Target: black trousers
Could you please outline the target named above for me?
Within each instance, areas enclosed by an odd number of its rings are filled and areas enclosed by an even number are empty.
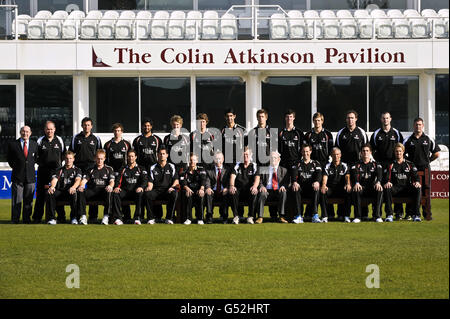
[[[64,206],[56,206],[57,201],[69,201],[71,209],[70,215],[70,219],[79,218],[78,214],[79,212],[77,205],[78,192],[73,193],[75,194],[70,194],[68,190],[58,190],[57,188],[53,194],[46,193],[46,204],[47,220],[56,219],[56,209],[62,207],[64,210]],[[59,212],[58,215],[59,217]]]
[[[429,165],[428,166],[422,167],[417,167],[418,171],[424,171],[427,167],[429,171],[429,174],[427,183],[431,188],[431,169]],[[409,204],[407,204],[406,207],[406,215],[414,215],[414,209],[413,205]],[[424,206],[422,206],[422,214],[425,219],[426,216],[426,207]],[[431,209],[431,203],[430,206],[430,217],[432,216]],[[420,182],[423,188],[424,183],[421,180]],[[418,212],[417,216],[420,216],[420,210],[419,213]]]
[[[95,162],[87,162],[89,163],[83,162],[77,162],[79,163],[75,163],[75,166],[81,169],[83,174],[87,173],[89,169],[93,168],[95,166]],[[89,219],[93,220],[97,220],[98,216],[98,206],[96,205],[90,205],[89,208]]]
[[[403,186],[399,185],[394,185],[392,188],[384,190],[385,198],[386,204],[385,202],[385,207],[386,215],[392,215],[392,208],[393,196],[405,196],[414,198],[414,204],[410,206],[412,210],[412,215],[420,216],[421,188],[417,188],[410,185]]]
[[[362,191],[358,192],[352,192],[354,208],[354,217],[359,219],[363,216],[364,218],[363,212],[361,206],[361,201],[362,197],[369,197],[373,199],[372,204],[372,218],[376,219],[381,217],[381,208],[383,201],[383,191],[376,191],[372,186],[366,187],[364,185]],[[368,206],[367,211],[368,213]]]
[[[24,184],[12,182],[11,189],[12,198],[11,213],[11,219],[13,223],[19,223],[21,213],[22,213],[23,223],[30,223],[31,221],[33,197],[35,189],[35,183]],[[23,203],[23,214],[22,211],[22,201]]]
[[[146,203],[147,211],[147,216],[148,220],[155,219],[155,215],[153,209],[153,201],[158,200],[168,200],[167,208],[166,219],[171,220],[173,219],[176,201],[178,197],[178,192],[174,191],[168,194],[168,189],[164,188],[162,189],[153,189],[144,193]]]
[[[296,191],[292,191],[292,192],[294,196],[295,210],[295,216],[302,215],[303,210],[302,203],[302,198],[308,198],[312,199],[313,202],[311,206],[312,210],[311,214],[312,213],[317,213],[318,209],[319,197],[319,190],[315,191],[312,187],[312,185],[300,185],[300,190]]]
[[[345,199],[345,203],[342,205],[341,216],[350,217],[351,209],[351,193],[346,192],[344,188],[340,185],[335,187],[328,187],[326,194],[320,193],[320,202],[322,213],[322,217],[329,217],[329,206],[333,209],[332,215],[334,218],[334,208],[332,204],[328,204],[328,197],[339,197]]]
[[[123,220],[124,218],[128,220],[128,216],[124,216],[127,207],[130,208],[129,205],[122,207],[122,201],[127,200],[133,200],[136,206],[135,211],[134,220],[140,220],[140,215],[143,199],[144,192],[136,193],[136,190],[128,191],[123,190],[119,193],[113,193],[112,206],[112,217],[114,220],[118,219]]]
[[[92,200],[99,200],[104,201],[104,216],[107,215],[111,216],[112,193],[108,193],[104,187],[99,188],[87,188],[82,192],[78,192],[78,204],[79,216],[86,215],[86,205],[87,201]],[[91,208],[89,211],[89,218],[90,220],[98,218],[98,212],[91,212]]]
[[[242,216],[239,210],[239,201],[243,201],[248,203],[248,217],[255,217],[255,212],[257,205],[257,195],[252,195],[249,188],[244,188],[246,189],[237,189],[235,195],[229,194],[231,202],[231,206],[234,218],[235,217],[237,216],[242,217]]]
[[[204,197],[200,197],[199,195],[195,193],[190,196],[186,196],[186,193],[183,189],[181,196],[183,209],[182,210],[182,222],[183,222],[188,219],[192,221],[192,209],[194,206],[195,210],[195,215],[197,220],[203,220],[204,204]]]
[[[36,198],[32,218],[34,222],[40,222],[44,215],[44,207],[46,207],[46,202],[47,196],[48,186],[51,180],[51,170],[47,168],[43,167],[39,167],[37,172],[36,193]],[[57,206],[56,209],[58,213],[58,221],[65,221],[65,215],[64,206]],[[49,216],[46,217],[49,219]]]
[[[211,195],[205,194],[206,200],[206,218],[207,220],[213,218],[213,210],[214,206],[213,205],[214,203],[219,201],[221,203],[219,209],[220,215],[223,219],[227,219],[228,217],[228,205],[229,207],[227,200],[229,199],[228,194],[224,196],[222,192],[213,191],[215,192]]]
[[[277,207],[280,217],[286,218],[286,207],[287,191],[285,192],[276,191],[272,190],[267,190],[267,192],[260,192],[258,197],[258,216],[259,218],[263,218],[264,214],[264,210],[265,202],[268,201],[277,201],[278,203]],[[277,217],[275,216],[270,216],[273,217]]]

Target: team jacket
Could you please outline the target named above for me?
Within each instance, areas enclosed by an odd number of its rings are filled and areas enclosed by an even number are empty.
[[[394,185],[406,186],[411,185],[416,182],[419,182],[419,178],[417,173],[417,169],[413,163],[405,159],[400,165],[397,161],[392,162],[384,172],[384,178],[385,182],[389,182]]]
[[[57,179],[56,189],[66,191],[71,187],[74,185],[76,178],[83,178],[81,169],[78,168],[74,166],[71,167],[73,168],[67,169],[64,165],[63,167],[59,167],[54,173],[52,176],[52,179]]]
[[[126,164],[127,160],[127,153],[130,148],[131,150],[131,145],[129,141],[123,139],[117,143],[112,139],[105,143],[104,148],[106,152],[106,158],[105,163],[113,168],[116,173]]]
[[[334,143],[332,133],[328,130],[324,129],[323,128],[321,132],[317,133],[312,129],[305,134],[305,143],[311,145],[312,149],[311,159],[319,161],[323,167],[327,163],[333,147]]]
[[[371,160],[366,164],[362,162],[364,161],[359,161],[352,165],[350,172],[352,186],[358,183],[364,187],[373,187],[378,182],[382,182],[383,173],[381,165],[377,164],[375,161]]]
[[[394,149],[395,151],[395,144],[402,143],[404,139],[401,133],[396,128],[392,128],[387,132],[380,128],[372,134],[370,141],[371,146],[373,150],[373,156],[377,162],[381,163],[392,162],[395,158]]]
[[[179,177],[176,169],[174,164],[167,162],[163,168],[159,163],[152,165],[148,174],[148,182],[154,183],[153,189],[161,189],[170,188],[173,184]]]
[[[338,166],[336,166],[332,163],[328,163],[323,171],[323,175],[328,177],[327,182],[327,186],[330,188],[341,186],[344,187],[346,183],[345,179],[345,175],[349,174],[350,172],[348,167],[346,163],[341,162]]]
[[[169,162],[177,165],[180,164],[186,164],[189,162],[190,144],[189,139],[186,135],[182,134],[176,136],[169,134],[164,137],[163,142],[168,151],[169,156],[168,157]],[[172,158],[176,153],[181,160],[181,162],[176,162]],[[170,154],[173,152],[175,154]]]
[[[301,158],[301,147],[304,142],[304,136],[303,132],[299,129],[295,127],[290,131],[285,128],[280,131],[278,137],[278,150],[281,155],[281,162],[286,165],[293,165],[298,162]]]
[[[422,134],[418,139],[413,135],[406,139],[403,143],[405,147],[405,155],[408,160],[414,163],[416,167],[420,170],[422,170],[429,166],[430,162],[430,156],[435,153],[440,151],[440,147],[437,145],[433,139],[424,134]]]
[[[254,183],[255,177],[260,175],[259,174],[256,163],[252,162],[245,168],[243,163],[238,162],[231,173],[232,174],[236,175],[235,183],[235,187],[239,189],[249,189]]]
[[[157,153],[161,146],[162,140],[156,135],[152,134],[151,136],[147,137],[141,135],[135,138],[133,142],[133,147],[137,152],[137,163],[147,169],[153,165],[157,162]]]
[[[190,141],[190,146],[191,152],[194,152],[198,157],[199,163],[205,163],[205,160],[203,154],[208,154],[212,157],[214,154],[214,136],[210,133],[208,129],[206,129],[205,133],[202,134],[200,131],[196,130],[190,133],[189,139]],[[211,163],[212,165],[212,160]]]
[[[227,149],[232,149],[232,162],[235,163],[239,160],[236,155],[238,150],[243,150],[245,142],[246,129],[242,126],[236,123],[233,128],[229,128],[226,126],[223,127],[221,131],[222,139],[222,143],[221,150],[224,155],[225,163],[227,163]]]
[[[70,145],[69,150],[75,152],[75,160],[74,164],[81,168],[91,165],[95,165],[95,154],[97,150],[102,148],[102,146],[100,138],[92,134],[90,134],[87,138],[82,131],[80,133],[74,136]]]
[[[189,171],[189,169],[185,171],[179,176],[180,178],[180,185],[182,189],[185,186],[189,187],[192,191],[196,192],[197,191],[202,187],[200,186],[206,186],[206,172],[204,169],[196,167],[198,168],[192,172]]]
[[[51,169],[52,170],[58,168],[62,166],[63,154],[65,150],[64,142],[61,137],[55,135],[51,143],[46,136],[40,137],[37,141],[38,148],[37,161],[39,168]]]
[[[123,167],[119,170],[119,174],[115,181],[116,185],[114,186],[128,192],[136,190],[137,188],[141,187],[145,189],[147,185],[147,172],[144,167],[137,165],[136,164],[134,168],[130,168],[128,165]]]
[[[296,165],[292,166],[291,171],[291,183],[296,182],[302,185],[310,185],[315,182],[319,182],[320,183],[322,175],[322,169],[320,164],[317,160],[312,160],[308,163],[306,163],[302,160]]]
[[[348,164],[352,164],[358,162],[360,153],[362,146],[368,142],[367,134],[363,129],[357,126],[351,133],[347,127],[342,129],[337,133],[336,140],[336,145],[341,149],[342,157],[342,161]]]
[[[97,187],[102,188],[107,187],[111,180],[115,180],[115,176],[114,171],[111,166],[106,165],[105,164],[103,168],[99,170],[96,166],[93,168],[88,170],[82,178],[87,180],[87,188],[95,188]]]

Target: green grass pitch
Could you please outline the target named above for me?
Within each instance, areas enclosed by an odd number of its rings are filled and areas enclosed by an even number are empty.
[[[316,299],[335,298],[449,298],[449,200],[432,200],[433,221],[417,223],[405,221],[379,224],[372,222],[349,224],[334,222],[326,224],[289,224],[267,223],[260,225],[220,225],[190,225],[174,224],[106,226],[96,225],[10,225],[10,200],[0,200],[0,298],[160,298],[164,299],[219,298],[312,298]],[[68,264],[77,264],[80,272],[80,288],[66,288],[66,279],[71,273],[65,271]],[[379,268],[380,288],[366,288],[366,279],[371,273],[366,272],[366,266],[376,264]]]

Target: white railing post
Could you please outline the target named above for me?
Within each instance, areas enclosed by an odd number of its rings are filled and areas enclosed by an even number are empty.
[[[18,40],[18,9],[17,5],[14,9],[15,15],[15,40]]]

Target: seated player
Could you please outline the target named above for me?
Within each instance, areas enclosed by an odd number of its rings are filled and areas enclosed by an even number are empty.
[[[420,214],[421,186],[417,172],[418,171],[414,164],[404,158],[405,146],[400,143],[396,143],[394,151],[395,158],[394,162],[389,165],[385,173],[385,180],[384,189],[386,204],[385,202],[386,217],[385,221],[389,222],[393,222],[392,208],[393,196],[405,196],[414,198],[413,213],[413,220],[419,222],[421,221]]]
[[[257,164],[255,162],[251,162],[252,153],[248,146],[244,147],[243,162],[238,162],[231,172],[229,191],[231,199],[231,205],[234,217],[233,221],[234,225],[239,223],[239,217],[238,206],[240,200],[248,203],[248,214],[247,223],[254,224],[254,220],[257,201],[258,189],[260,178],[257,168]]]
[[[168,204],[166,208],[166,215],[165,224],[174,224],[173,219],[176,201],[178,197],[178,194],[176,189],[179,185],[179,180],[175,165],[167,162],[168,156],[168,152],[165,147],[161,147],[157,152],[158,159],[157,163],[151,166],[150,170],[148,173],[148,181],[144,196],[146,201],[146,205],[148,212],[148,224],[155,224],[155,216],[153,210],[153,202],[156,200],[167,200]]]
[[[372,217],[377,222],[384,222],[381,218],[381,210],[383,195],[383,188],[381,184],[382,178],[382,167],[373,160],[371,158],[371,146],[367,142],[361,149],[361,160],[355,163],[351,168],[351,180],[353,187],[353,193],[354,213],[355,217],[353,222],[358,224],[361,220],[361,197],[366,197],[375,198],[375,200],[372,204]],[[347,217],[346,222],[350,221]]]
[[[101,224],[108,225],[109,221],[109,217],[111,210],[112,196],[112,192],[114,188],[115,177],[113,168],[104,164],[106,156],[106,152],[102,149],[96,150],[95,161],[96,163],[94,168],[88,170],[85,174],[78,189],[78,202],[79,216],[81,214],[80,223],[87,226],[86,213],[86,202],[90,200],[99,200],[104,201],[104,214]]]
[[[328,221],[328,210],[329,206],[328,202],[328,198],[332,196],[337,197],[345,198],[345,203],[343,207],[343,214],[348,219],[350,218],[351,208],[351,191],[352,189],[350,181],[350,172],[346,163],[341,162],[341,152],[338,147],[334,147],[331,152],[332,161],[326,165],[322,175],[322,183],[320,195],[320,200],[322,212],[322,222],[327,223]]]
[[[144,189],[147,184],[147,173],[144,167],[138,165],[136,161],[137,155],[135,150],[132,149],[127,152],[127,165],[121,168],[118,172],[119,174],[116,180],[116,184],[113,193],[112,211],[113,213],[114,224],[118,225],[122,225],[124,216],[122,206],[122,200],[132,200],[135,204],[134,223],[141,226],[141,221],[140,216],[143,200]]]
[[[322,172],[321,164],[315,160],[311,160],[312,147],[306,144],[301,147],[302,160],[296,165],[292,166],[291,171],[291,188],[294,194],[296,214],[293,220],[294,223],[303,223],[302,212],[302,203],[301,201],[302,197],[312,198],[313,202],[312,206],[313,212],[312,223],[320,223],[321,221],[318,215],[318,208],[320,184]]]
[[[206,219],[206,223],[211,224],[213,220],[213,207],[214,202],[219,201],[221,204],[219,211],[220,211],[221,220],[225,225],[228,221],[228,201],[227,203],[228,195],[227,197],[229,184],[230,179],[231,169],[223,165],[224,157],[222,152],[218,151],[214,156],[214,167],[206,170],[206,200],[207,206]]]
[[[78,220],[79,216],[77,216],[78,211],[77,208],[77,189],[80,184],[82,177],[82,171],[73,165],[75,157],[74,153],[70,151],[66,151],[64,156],[65,164],[63,167],[57,169],[53,175],[47,194],[46,202],[47,206],[48,218],[49,219],[48,224],[55,225],[56,223],[55,213],[56,207],[56,203],[58,200],[70,202],[71,212],[70,214],[71,224],[78,224]]]
[[[203,217],[205,188],[206,182],[206,174],[205,170],[197,166],[198,156],[191,152],[188,169],[180,174],[180,181],[182,201],[183,213],[182,220],[184,220],[184,224],[188,225],[192,223],[192,208],[195,207],[195,209],[197,224],[204,225]]]

